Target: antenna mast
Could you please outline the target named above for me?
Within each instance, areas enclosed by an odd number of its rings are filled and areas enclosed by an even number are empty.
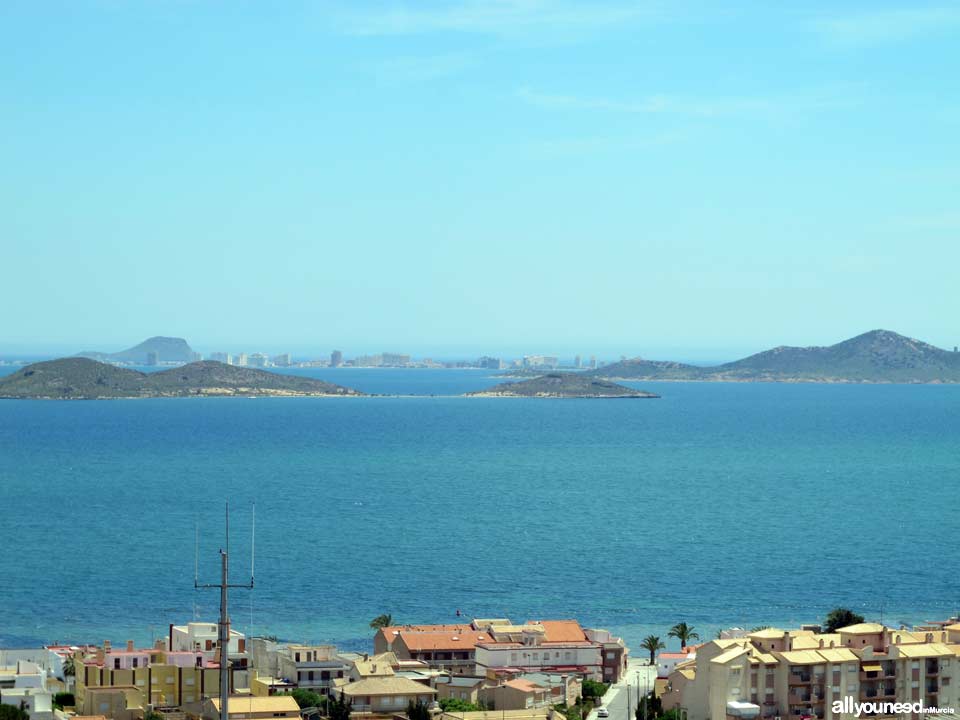
[[[219,551],[221,559],[221,582],[217,584],[200,584],[198,581],[199,549],[197,553],[195,583],[195,589],[219,589],[221,598],[220,607],[220,616],[218,625],[219,635],[220,694],[220,720],[229,720],[228,705],[230,688],[229,659],[230,624],[228,609],[228,588],[243,588],[250,589],[254,588],[253,571],[253,560],[251,556],[251,577],[249,583],[239,584],[229,584],[229,502],[225,506],[226,531],[225,542],[225,548]],[[253,551],[253,540],[251,540],[251,548]],[[196,534],[199,538],[199,527]]]

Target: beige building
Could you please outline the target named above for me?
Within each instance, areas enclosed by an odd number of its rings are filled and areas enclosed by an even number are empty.
[[[299,720],[299,707],[293,698],[287,695],[279,695],[263,697],[251,696],[230,696],[227,708],[229,718],[233,720],[254,720],[284,718]],[[220,720],[220,698],[209,698],[203,702],[202,716],[203,720]]]
[[[332,695],[351,701],[353,713],[375,714],[382,715],[403,714],[410,702],[430,703],[436,699],[437,691],[425,684],[403,677],[393,676],[372,677],[354,682],[336,683],[331,690]]]
[[[678,708],[685,710],[688,720],[726,720],[736,718],[762,718],[851,720],[855,715],[848,703],[921,703],[926,707],[952,707],[960,712],[960,673],[956,672],[960,656],[960,628],[950,627],[912,631],[891,629],[875,623],[861,623],[825,635],[806,630],[763,629],[740,638],[714,640],[699,647],[694,660],[679,663],[670,675],[661,699],[665,709]],[[894,713],[890,707],[876,717],[905,719],[919,717],[911,712]]]

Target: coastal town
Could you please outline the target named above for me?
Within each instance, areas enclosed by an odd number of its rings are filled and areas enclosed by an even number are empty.
[[[370,652],[345,652],[334,646],[283,642],[271,637],[251,637],[213,621],[173,625],[148,648],[129,642],[0,649],[0,714],[4,720],[254,720],[280,719],[533,720],[657,720],[774,720],[845,720],[859,716],[916,719],[950,713],[960,706],[960,617],[907,628],[866,621],[847,610],[836,610],[824,623],[795,628],[725,629],[703,642],[695,630],[682,621],[661,636],[650,635],[632,655],[622,639],[605,630],[584,627],[575,619],[529,620],[517,624],[507,618],[477,618],[454,623],[422,625],[396,624],[388,614],[372,620]],[[667,641],[680,648],[668,651]]]

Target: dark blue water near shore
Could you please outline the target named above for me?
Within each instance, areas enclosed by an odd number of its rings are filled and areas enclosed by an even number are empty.
[[[236,581],[248,573],[250,503],[257,503],[257,589],[234,594],[234,623],[240,629],[357,648],[369,643],[368,619],[384,611],[401,621],[450,621],[458,608],[467,616],[572,617],[620,632],[636,647],[643,636],[684,619],[708,637],[717,627],[815,621],[830,607],[844,603],[887,622],[928,620],[956,613],[960,602],[960,518],[956,502],[960,470],[960,387],[646,383],[664,398],[640,401],[560,401],[440,397],[349,399],[202,399],[78,402],[0,401],[0,527],[3,539],[0,646],[53,641],[146,640],[172,622],[215,617],[216,595],[193,590],[195,521],[201,520],[201,576],[215,580],[225,497],[234,507],[233,565]],[[449,395],[490,385],[488,374],[475,371],[310,370],[310,374],[373,392]]]

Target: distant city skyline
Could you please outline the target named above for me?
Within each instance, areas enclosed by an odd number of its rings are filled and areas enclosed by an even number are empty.
[[[718,364],[735,360],[776,347],[772,345],[741,351],[728,347],[726,354],[719,348],[662,347],[653,346],[637,351],[618,349],[599,350],[588,346],[556,350],[556,346],[488,346],[434,346],[428,350],[371,342],[352,348],[338,344],[330,345],[299,343],[282,343],[274,345],[254,342],[240,342],[215,345],[196,342],[187,337],[191,347],[205,359],[223,360],[219,355],[261,355],[265,358],[287,355],[295,361],[320,360],[332,361],[334,353],[339,353],[340,362],[352,363],[357,359],[383,354],[401,355],[414,360],[458,361],[494,357],[508,361],[539,356],[552,357],[564,366],[576,366],[578,359],[585,368],[594,360],[598,363],[614,362],[626,358],[642,357],[647,359],[709,364]],[[40,356],[47,357],[76,354],[82,350],[60,343],[39,343],[19,345],[0,342],[0,357]],[[116,352],[124,350],[147,337],[143,336],[125,343],[113,344],[88,344],[82,351]],[[803,347],[815,345],[828,346],[861,334],[859,332],[847,337],[840,337],[824,342],[789,342],[784,345]],[[956,349],[957,343],[940,344],[908,333],[900,333],[947,350]]]
[[[723,361],[778,345],[825,345],[880,327],[948,348],[957,343],[960,153],[960,88],[954,80],[960,9],[933,2],[741,3],[555,0],[297,1],[280,5],[76,1],[69,4],[13,1],[0,5],[0,39],[11,61],[0,88],[0,134],[7,139],[0,179],[2,353],[120,347],[157,332],[187,337],[205,352],[257,347],[266,352],[407,352],[447,356],[522,352]]]

